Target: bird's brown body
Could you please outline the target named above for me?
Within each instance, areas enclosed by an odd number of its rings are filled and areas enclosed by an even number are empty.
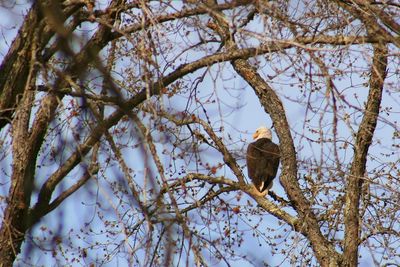
[[[259,192],[263,192],[268,189],[272,186],[272,182],[275,177],[276,176],[280,160],[280,153],[279,146],[274,143],[268,138],[256,138],[256,141],[248,145],[246,160],[247,160],[248,175]]]

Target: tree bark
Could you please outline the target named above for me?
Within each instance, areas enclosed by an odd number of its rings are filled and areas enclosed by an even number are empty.
[[[0,129],[10,122],[15,109],[15,103],[18,94],[22,94],[27,80],[30,65],[29,63],[32,41],[34,38],[35,33],[37,33],[42,18],[39,6],[36,2],[26,16],[24,22],[7,55],[6,55],[0,68],[0,88],[1,92],[0,101]]]
[[[388,51],[386,45],[375,45],[373,61],[371,64],[371,74],[369,82],[370,88],[364,115],[356,137],[356,143],[354,149],[354,158],[351,166],[350,173],[347,179],[347,183],[345,201],[345,209],[344,214],[345,232],[343,261],[345,266],[357,266],[358,262],[358,248],[360,241],[360,211],[359,207],[362,187],[364,174],[366,169],[368,150],[371,144],[378,118],[384,83],[386,77],[387,57]]]
[[[22,96],[27,81],[30,66],[29,61],[32,52],[31,47],[33,40],[37,41],[36,49],[42,51],[54,35],[53,28],[49,26],[44,17],[42,10],[42,6],[46,6],[52,1],[34,1],[33,5],[25,17],[22,25],[7,54],[4,58],[0,67],[0,129],[11,122],[14,113],[18,104],[18,96]],[[63,23],[67,17],[75,12],[82,4],[66,7],[64,11],[64,16],[59,16],[64,20],[60,22]],[[50,57],[56,50],[51,53],[46,56]],[[40,62],[42,59],[38,59]]]
[[[19,253],[26,231],[31,225],[28,219],[28,215],[33,188],[33,184],[35,175],[36,159],[49,123],[53,117],[58,102],[55,96],[50,94],[42,99],[41,106],[31,129],[29,129],[29,123],[34,95],[34,90],[26,89],[22,99],[22,103],[18,108],[12,126],[13,141],[12,145],[13,157],[13,172],[11,178],[11,184],[8,197],[8,204],[6,208],[0,232],[0,256],[3,266],[11,266]],[[34,86],[34,79],[32,79],[30,86]]]

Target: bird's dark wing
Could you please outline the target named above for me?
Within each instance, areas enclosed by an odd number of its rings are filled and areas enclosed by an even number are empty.
[[[280,155],[279,151],[279,147],[268,139],[262,138],[248,145],[246,160],[247,158],[248,175],[252,180],[255,185],[259,190],[262,185],[262,181],[264,184],[261,191],[265,190],[270,184],[276,175],[279,164]]]
[[[280,160],[280,153],[279,146],[272,142],[266,142],[262,144],[262,150],[263,156],[266,160],[266,169],[268,176],[270,176],[275,177],[277,172]]]
[[[257,147],[256,142],[249,144],[247,149],[246,160],[247,161],[248,177],[252,179],[253,183],[257,183],[260,176],[260,167],[262,164],[259,160],[263,160],[261,150]]]

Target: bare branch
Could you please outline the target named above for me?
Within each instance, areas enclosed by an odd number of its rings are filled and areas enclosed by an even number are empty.
[[[357,133],[356,142],[354,152],[353,160],[348,178],[345,203],[345,213],[344,217],[346,229],[344,243],[344,259],[347,265],[345,266],[353,266],[357,265],[358,259],[358,249],[360,236],[359,213],[359,206],[363,181],[363,177],[366,170],[366,166],[368,150],[371,144],[377,122],[384,84],[386,76],[387,58],[388,51],[385,45],[374,45],[374,53],[373,60],[371,64],[371,71],[369,83],[370,89],[364,115]]]

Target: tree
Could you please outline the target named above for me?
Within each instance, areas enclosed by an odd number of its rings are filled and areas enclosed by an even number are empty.
[[[26,5],[26,14],[13,41],[6,50],[0,69],[0,123],[2,138],[1,160],[3,197],[0,236],[2,266],[11,266],[14,262],[32,264],[43,256],[64,264],[121,262],[144,266],[173,265],[230,265],[237,261],[257,265],[282,262],[294,265],[355,266],[364,259],[376,265],[399,265],[399,144],[400,132],[396,116],[398,112],[400,5],[390,1],[219,1],[125,1],[93,2],[89,0],[65,1],[45,0]],[[246,178],[244,156],[250,123],[249,118],[272,125],[279,140],[281,160],[279,177],[266,199],[257,195]],[[254,118],[247,107],[261,103],[257,114],[264,113],[263,118]],[[4,6],[11,15],[19,6]],[[73,216],[82,216],[70,227]],[[253,244],[262,246],[259,254]]]

